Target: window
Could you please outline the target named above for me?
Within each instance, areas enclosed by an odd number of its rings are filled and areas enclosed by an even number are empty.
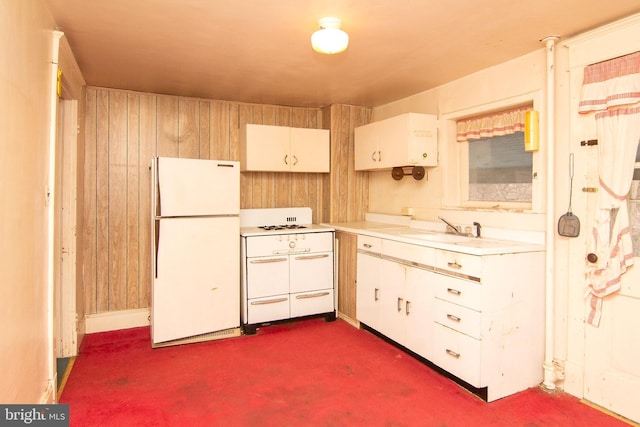
[[[531,208],[532,202],[534,157],[532,152],[526,152],[524,148],[524,128],[526,112],[532,109],[532,105],[513,107],[456,120],[456,139],[460,146],[461,183],[460,204],[465,207],[492,208]]]
[[[524,152],[524,132],[516,132],[509,135],[497,136],[469,141],[468,153],[469,157],[468,196],[468,201],[519,202],[532,202],[532,152]]]
[[[629,216],[629,222],[631,230],[631,235],[633,246],[634,256],[640,257],[640,145],[636,154],[634,174],[627,200]]]

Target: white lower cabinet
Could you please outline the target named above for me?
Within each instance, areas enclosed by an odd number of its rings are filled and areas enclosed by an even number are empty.
[[[544,252],[513,253],[480,256],[360,235],[358,239],[357,274],[357,319],[389,338],[426,359],[477,389],[484,390],[488,402],[537,385],[542,381],[544,348]]]
[[[378,239],[372,244],[380,254],[372,254],[364,246],[373,242],[365,236],[359,236],[358,242],[357,293],[357,306],[356,315],[358,320],[412,351],[424,357],[429,357],[432,348],[431,331],[433,327],[432,315],[433,295],[433,286],[430,281],[434,273],[423,269],[433,257],[433,250],[429,248]]]

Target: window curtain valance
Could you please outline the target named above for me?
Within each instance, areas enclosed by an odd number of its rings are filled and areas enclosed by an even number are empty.
[[[588,265],[587,269],[585,294],[587,302],[587,323],[598,327],[601,318],[603,298],[618,291],[621,286],[621,277],[633,263],[633,251],[626,198],[633,178],[636,152],[640,138],[640,51],[626,56],[587,66],[584,71],[584,77],[579,110],[580,114],[595,113],[598,141],[598,162],[600,190],[598,196],[593,228],[589,239],[587,251],[597,255],[597,262]]]
[[[480,117],[475,117],[470,119],[457,121],[457,142],[463,142],[496,136],[501,136],[515,133],[516,132],[524,132],[525,116],[526,111],[533,109],[529,107],[523,107]]]

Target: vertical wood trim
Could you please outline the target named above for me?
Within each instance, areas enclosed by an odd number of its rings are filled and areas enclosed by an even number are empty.
[[[243,172],[240,177],[240,204],[241,208],[254,208],[253,197],[253,173],[249,173]],[[252,108],[248,105],[240,104],[237,109],[238,113],[237,120],[237,127],[238,131],[248,123],[251,123],[252,117]],[[232,132],[233,138],[239,138],[239,133]],[[236,159],[239,160],[239,153]]]
[[[151,307],[151,289],[152,285],[151,264],[151,235],[152,224],[151,219],[151,173],[150,169],[151,161],[157,154],[157,97],[153,95],[144,95],[140,96],[139,130],[140,152],[139,174],[140,178],[139,204],[140,208],[140,239],[139,266],[140,274],[139,307]]]
[[[140,274],[140,208],[139,204],[140,196],[140,172],[139,107],[140,96],[136,94],[128,94],[127,141],[127,194],[127,249],[126,253],[127,275],[125,284],[126,288],[126,307],[130,309],[139,308]]]
[[[184,158],[190,158],[195,159],[200,158],[199,128],[200,128],[199,122],[200,114],[198,110],[198,100],[187,98],[178,98],[178,137],[179,157]]]
[[[213,101],[210,105],[211,112],[210,113],[211,123],[210,121],[211,143],[210,152],[212,159],[221,160],[231,160],[230,147],[230,107],[229,103],[217,101]]]
[[[211,123],[210,114],[210,102],[206,101],[199,101],[198,105],[199,113],[199,119],[198,121],[199,125],[198,129],[199,145],[199,157],[202,159],[213,159],[211,156],[211,142],[210,127]]]
[[[157,142],[158,156],[163,157],[179,157],[178,130],[178,98],[176,97],[159,95],[157,98]]]
[[[97,196],[96,213],[97,243],[96,248],[97,252],[96,261],[97,272],[96,283],[96,312],[109,310],[109,235],[109,160],[109,90],[97,90],[97,97],[96,164],[96,180]]]
[[[263,172],[245,172],[244,174],[250,177],[251,181],[252,205],[253,208],[263,208],[262,197]],[[251,109],[251,118],[250,123],[261,124],[263,123],[263,109],[261,105],[253,105]]]
[[[276,206],[276,173],[272,172],[262,172],[262,181],[261,186],[262,190],[261,201],[262,208],[272,208]],[[262,124],[271,125],[275,125],[276,121],[276,110],[274,106],[270,105],[262,106]]]
[[[126,308],[127,284],[127,196],[128,191],[127,184],[127,93],[120,91],[111,91],[109,95],[108,156],[108,176],[109,184],[108,189],[109,271],[109,291],[107,304],[110,310],[121,310]]]
[[[82,260],[83,264],[83,273],[82,277],[84,290],[84,305],[86,313],[96,313],[97,270],[96,266],[97,248],[97,169],[96,161],[97,151],[97,94],[95,89],[86,89],[85,121],[84,174],[83,181],[84,185],[83,234],[82,246],[83,250]]]

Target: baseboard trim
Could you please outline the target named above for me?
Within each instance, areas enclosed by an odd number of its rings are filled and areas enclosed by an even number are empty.
[[[139,327],[150,325],[150,308],[143,308],[141,309],[136,309],[108,312],[93,314],[89,314],[85,316],[85,332],[87,334]]]

